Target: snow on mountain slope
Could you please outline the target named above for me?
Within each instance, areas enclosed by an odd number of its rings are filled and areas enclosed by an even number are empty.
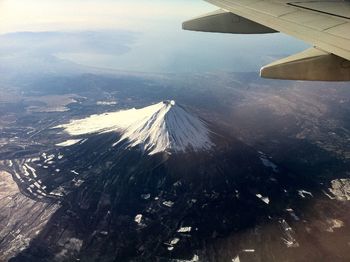
[[[91,116],[80,120],[74,120],[67,124],[54,127],[57,128],[62,128],[71,135],[80,135],[96,133],[117,132],[121,134],[121,138],[113,144],[113,146],[125,141],[127,141],[127,147],[134,147],[140,145],[144,151],[151,155],[160,152],[183,152],[187,150],[192,150],[196,151],[205,150],[209,150],[213,145],[209,137],[210,132],[204,122],[197,117],[190,114],[183,108],[175,103],[175,101],[165,101],[140,109],[133,109],[114,112]]]

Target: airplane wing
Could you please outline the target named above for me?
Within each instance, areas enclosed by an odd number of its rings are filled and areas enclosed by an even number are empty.
[[[277,61],[263,67],[260,72],[261,77],[281,79],[304,80],[333,81],[350,81],[350,2],[341,0],[217,0],[205,0],[217,6],[221,9],[183,23],[183,28],[187,30],[211,32],[249,34],[282,32],[300,39],[311,44],[313,47],[303,52]]]

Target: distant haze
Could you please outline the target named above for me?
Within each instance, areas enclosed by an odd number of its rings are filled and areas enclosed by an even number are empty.
[[[104,0],[34,0],[6,0],[0,2],[0,61],[2,65],[7,64],[15,68],[18,62],[20,68],[26,68],[24,61],[31,70],[37,65],[38,69],[55,67],[57,63],[71,63],[83,66],[128,71],[159,73],[177,73],[223,71],[257,71],[261,66],[274,60],[306,48],[305,44],[282,34],[266,35],[230,35],[203,33],[183,31],[181,25],[183,21],[199,15],[217,9],[201,0],[173,1],[145,0],[120,1]]]

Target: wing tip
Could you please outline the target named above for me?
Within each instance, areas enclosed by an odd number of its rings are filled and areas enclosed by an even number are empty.
[[[350,81],[350,61],[332,54],[326,52],[317,48],[311,48],[299,53],[276,61],[261,68],[260,71],[260,77],[265,78],[287,80],[325,81]]]

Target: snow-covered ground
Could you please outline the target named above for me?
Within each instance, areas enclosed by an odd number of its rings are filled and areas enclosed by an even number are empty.
[[[331,197],[327,194],[331,199],[336,199],[342,201],[349,201],[350,199],[350,179],[348,178],[343,178],[341,179],[336,179],[331,181],[331,188],[329,188],[329,190],[334,196],[335,197]]]
[[[128,147],[141,146],[145,152],[151,155],[160,152],[183,152],[190,149],[195,151],[206,150],[210,149],[213,145],[210,139],[210,132],[206,124],[199,118],[191,114],[172,100],[170,101],[164,101],[144,108],[119,111],[90,116],[86,118],[78,120],[74,120],[67,124],[57,126],[54,128],[62,128],[72,136],[96,133],[117,132],[121,134],[121,138],[112,145],[116,145],[127,140]]]
[[[0,170],[0,233],[1,244],[0,247],[0,261],[7,261],[29,246],[30,242],[38,235],[59,207],[59,204],[48,203],[34,200],[29,198],[21,193],[15,181],[12,179],[11,174]],[[40,187],[40,185],[36,182],[34,187]]]
[[[56,146],[60,146],[64,147],[73,145],[81,141],[81,139],[71,139],[67,140],[63,142],[56,144]]]

